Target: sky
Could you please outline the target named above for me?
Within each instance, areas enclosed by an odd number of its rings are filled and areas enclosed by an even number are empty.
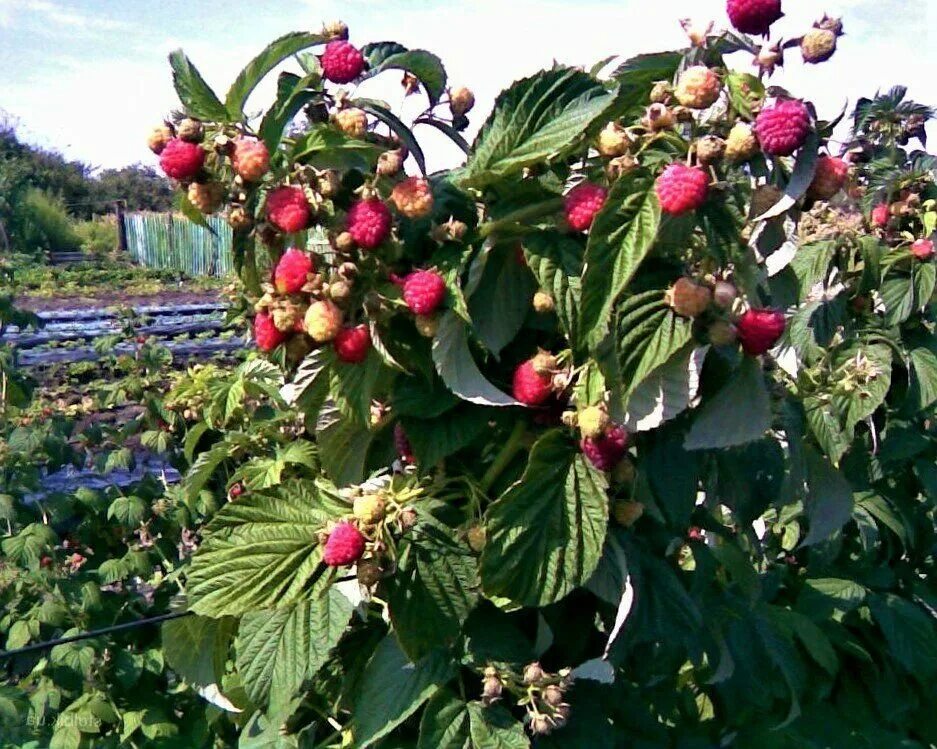
[[[573,0],[470,0],[224,0],[0,0],[0,109],[15,118],[22,138],[98,168],[117,167],[135,162],[156,163],[145,147],[146,134],[177,104],[166,55],[181,46],[221,98],[238,71],[273,38],[293,30],[320,30],[322,22],[340,19],[348,23],[353,44],[393,39],[411,48],[426,48],[442,57],[452,85],[467,85],[475,91],[478,103],[471,117],[475,128],[483,122],[497,93],[513,81],[558,62],[587,66],[610,55],[623,56],[682,47],[686,42],[678,18],[726,25],[725,0]],[[824,11],[842,17],[846,33],[833,60],[818,66],[803,65],[798,50],[789,50],[786,66],[771,80],[818,104],[819,116],[830,119],[861,96],[904,82],[914,100],[937,105],[937,0],[784,0],[785,17],[773,27],[774,35],[789,38],[801,35]],[[457,165],[461,153],[428,127],[418,132],[432,170]],[[391,72],[365,84],[361,93],[400,103],[399,73]],[[259,89],[247,108],[258,110],[272,99],[272,88]],[[749,69],[748,59],[736,59],[736,69]]]

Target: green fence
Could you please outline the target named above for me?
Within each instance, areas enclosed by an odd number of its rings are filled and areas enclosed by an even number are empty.
[[[222,216],[208,216],[207,220],[215,234],[178,214],[139,212],[124,215],[128,252],[137,263],[150,268],[168,268],[181,271],[191,276],[225,276],[233,271],[231,247],[232,243],[232,230]]]

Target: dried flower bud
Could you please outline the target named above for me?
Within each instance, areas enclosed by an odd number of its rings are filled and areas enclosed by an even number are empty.
[[[544,677],[544,672],[539,662],[534,662],[529,664],[524,668],[523,675],[523,679],[524,683],[529,685],[539,683]]]

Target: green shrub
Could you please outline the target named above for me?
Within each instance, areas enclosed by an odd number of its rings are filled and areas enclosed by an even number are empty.
[[[22,200],[13,206],[12,226],[13,244],[18,250],[32,254],[44,251],[74,251],[80,248],[81,241],[71,224],[64,202],[38,189],[32,188],[27,191]]]
[[[82,251],[91,256],[100,257],[112,255],[117,248],[118,240],[117,224],[112,216],[96,217],[91,220],[79,223],[75,227],[75,232],[79,238]]]

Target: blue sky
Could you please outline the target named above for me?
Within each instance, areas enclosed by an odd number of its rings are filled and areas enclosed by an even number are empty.
[[[446,64],[451,82],[471,86],[480,101],[472,120],[480,124],[496,94],[513,80],[550,64],[554,57],[564,63],[589,64],[610,54],[628,55],[683,45],[683,34],[676,20],[686,17],[725,24],[724,0],[671,0],[655,3],[644,0],[476,0],[470,3],[435,0],[227,0],[223,3],[189,0],[0,0],[0,108],[17,119],[23,137],[103,168],[137,162],[153,163],[143,144],[147,132],[175,103],[165,54],[182,46],[214,87],[222,94],[242,66],[271,39],[290,30],[318,30],[323,20],[343,19],[350,27],[354,43],[391,39],[437,52]],[[784,0],[785,18],[775,26],[776,33],[787,38],[801,35],[824,10],[843,17],[846,33],[831,63],[805,67],[793,50],[784,69],[774,80],[802,96],[822,102],[820,116],[834,116],[845,103],[901,81],[909,86],[911,98],[937,105],[937,0],[833,0],[819,5],[811,0]],[[451,165],[458,154],[427,133],[431,168]],[[398,101],[397,79],[369,82],[370,93]],[[259,109],[267,92],[260,91],[254,103]],[[748,68],[744,58],[735,66]]]

